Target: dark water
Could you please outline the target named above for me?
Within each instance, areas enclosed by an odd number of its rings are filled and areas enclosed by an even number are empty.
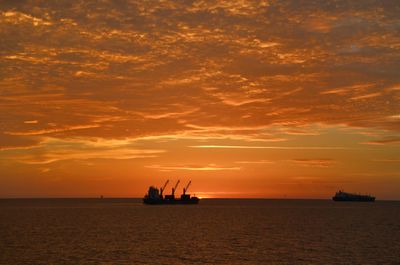
[[[189,206],[146,206],[134,199],[51,199],[47,200],[0,200],[0,264],[400,264],[400,202],[350,203],[337,203],[329,201],[315,200],[202,200],[199,205]]]

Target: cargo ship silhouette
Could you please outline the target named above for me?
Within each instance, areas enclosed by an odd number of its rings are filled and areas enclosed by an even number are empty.
[[[163,193],[166,187],[169,182],[169,180],[167,180],[163,187],[159,189],[153,186],[150,186],[146,195],[144,196],[143,201],[144,204],[180,204],[198,204],[199,200],[199,198],[186,193],[191,183],[191,181],[187,184],[185,188],[183,188],[183,192],[180,198],[175,198],[175,192],[180,182],[180,180],[178,180],[176,184],[172,189],[172,193],[169,195],[165,195],[164,197]]]
[[[335,201],[353,201],[370,202],[374,202],[376,198],[370,195],[366,195],[354,194],[346,192],[340,190],[331,198]]]

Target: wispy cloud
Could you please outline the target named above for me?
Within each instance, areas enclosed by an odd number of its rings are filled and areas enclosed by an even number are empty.
[[[145,148],[141,149],[135,146],[135,142],[128,140],[112,140],[102,139],[80,138],[74,138],[62,140],[55,138],[44,138],[38,145],[30,147],[33,152],[27,152],[25,148],[14,148],[12,153],[6,157],[10,160],[28,164],[47,164],[60,161],[69,160],[114,159],[118,160],[140,158],[154,158],[167,151],[166,150],[160,149],[153,149]]]
[[[171,112],[155,113],[137,113],[147,119],[154,119],[171,118],[178,118],[183,117],[187,115],[195,112],[200,109],[197,108],[193,108],[185,111],[179,112]]]
[[[330,167],[337,163],[338,162],[332,159],[290,159],[292,160],[288,160],[288,161],[298,165],[304,166],[315,167]]]
[[[235,170],[239,170],[242,168],[240,167],[228,167],[218,166],[214,164],[209,164],[207,165],[150,165],[145,167],[149,168],[154,169],[161,171],[173,171],[180,170],[199,171],[216,171]]]
[[[371,93],[363,95],[362,95],[351,97],[352,100],[356,100],[367,99],[377,97],[381,95],[381,92],[374,92],[376,93]]]
[[[363,144],[376,145],[387,145],[396,144],[400,144],[400,137],[387,137],[387,138],[375,140],[367,141],[368,142],[363,142]]]
[[[272,164],[276,162],[277,161],[269,160],[256,160],[252,161],[237,161],[234,163],[243,164]]]
[[[159,154],[165,152],[164,150],[139,150],[127,149],[109,150],[95,151],[89,150],[91,151],[80,150],[82,151],[64,149],[59,151],[52,151],[45,154],[37,155],[23,155],[15,157],[15,160],[22,163],[31,164],[47,164],[59,161],[68,160],[79,160],[102,159],[114,159],[119,160],[141,158],[153,158],[158,157]]]
[[[2,13],[3,18],[6,22],[14,24],[30,23],[34,26],[48,26],[52,25],[52,22],[48,20],[45,20],[41,18],[35,17],[31,15],[21,12],[12,11],[8,11]]]
[[[101,126],[97,124],[92,124],[94,125],[79,125],[66,127],[56,128],[43,129],[39,130],[24,131],[18,132],[6,131],[5,134],[17,136],[26,136],[43,135],[47,134],[58,133],[68,131],[80,130],[84,129],[97,128]]]
[[[390,163],[400,163],[400,158],[396,159],[372,159],[371,161],[377,162]]]
[[[352,149],[347,147],[342,147],[316,146],[306,146],[302,147],[296,146],[259,146],[239,145],[194,145],[188,147],[197,148],[201,148],[222,149],[271,149],[292,150],[339,150]]]
[[[39,122],[36,120],[28,120],[23,122],[26,124],[36,124]]]
[[[368,84],[368,83],[366,84],[357,84],[348,86],[338,87],[326,90],[320,92],[320,94],[324,95],[327,94],[343,94],[356,92],[360,91],[364,91],[370,88],[375,86],[377,84],[371,83],[373,84]]]

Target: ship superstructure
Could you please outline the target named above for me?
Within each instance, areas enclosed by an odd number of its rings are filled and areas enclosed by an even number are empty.
[[[335,201],[355,201],[370,202],[374,202],[376,198],[370,195],[363,195],[345,192],[341,190],[340,190],[331,198]]]
[[[146,204],[196,204],[199,202],[199,198],[186,193],[191,183],[191,181],[183,188],[183,192],[179,199],[175,197],[175,192],[180,182],[180,180],[178,180],[174,187],[173,186],[171,194],[167,195],[164,196],[163,193],[165,189],[169,182],[169,180],[167,180],[163,186],[159,189],[158,188],[154,186],[150,186],[148,191],[146,195],[144,196],[143,201]]]

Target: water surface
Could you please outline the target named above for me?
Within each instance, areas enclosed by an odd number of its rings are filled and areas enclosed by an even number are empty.
[[[199,205],[174,205],[154,206],[142,205],[139,199],[18,199],[14,200],[0,200],[0,264],[400,264],[400,202],[378,201],[374,203],[346,202],[334,202],[326,200],[238,200],[209,199],[201,201]]]

